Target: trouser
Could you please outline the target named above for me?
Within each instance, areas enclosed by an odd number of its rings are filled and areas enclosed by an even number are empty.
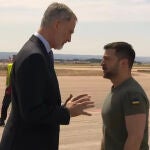
[[[1,118],[3,121],[6,120],[7,115],[7,111],[10,103],[11,101],[11,94],[5,94],[3,99],[1,111]]]

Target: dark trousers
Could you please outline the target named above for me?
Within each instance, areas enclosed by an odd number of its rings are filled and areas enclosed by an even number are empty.
[[[11,94],[7,94],[5,93],[2,104],[1,113],[1,120],[4,120],[2,121],[6,120],[7,115],[7,111],[10,103],[11,101]]]

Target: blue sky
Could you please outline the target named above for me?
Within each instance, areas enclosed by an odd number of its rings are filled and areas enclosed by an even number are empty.
[[[103,46],[109,42],[120,41],[124,41],[128,42],[133,45],[137,56],[146,56],[150,57],[150,0],[81,0],[57,0],[57,2],[62,2],[68,5],[76,14],[78,18],[78,22],[76,27],[75,32],[72,36],[72,42],[65,45],[62,50],[58,50],[54,51],[55,53],[66,54],[78,54],[103,55]],[[0,36],[0,51],[11,51],[18,52],[22,46],[26,41],[34,32],[38,30],[42,16],[45,10],[50,3],[55,1],[45,0],[0,0]]]

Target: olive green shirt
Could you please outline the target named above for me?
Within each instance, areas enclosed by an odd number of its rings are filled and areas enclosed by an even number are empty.
[[[149,149],[148,144],[148,122],[149,106],[149,102],[147,97],[144,91],[140,85],[133,78],[129,78],[129,79],[125,81],[120,85],[115,88],[112,87],[111,91],[106,98],[104,102],[102,110],[103,128],[104,145],[104,150],[123,150],[127,137],[127,131],[125,123],[125,116],[142,113],[146,113],[146,125],[144,133],[144,135],[140,148],[140,150],[147,150]],[[136,123],[135,121],[135,125],[136,127]]]

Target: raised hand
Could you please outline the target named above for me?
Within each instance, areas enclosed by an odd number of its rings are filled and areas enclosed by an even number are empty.
[[[70,97],[66,100],[65,105],[66,109],[67,107],[70,112],[70,116],[73,117],[80,115],[86,115],[90,116],[93,114],[84,111],[85,109],[94,107],[94,102],[90,100],[91,97],[87,94],[84,94],[80,95],[76,97],[73,98],[71,94]]]

